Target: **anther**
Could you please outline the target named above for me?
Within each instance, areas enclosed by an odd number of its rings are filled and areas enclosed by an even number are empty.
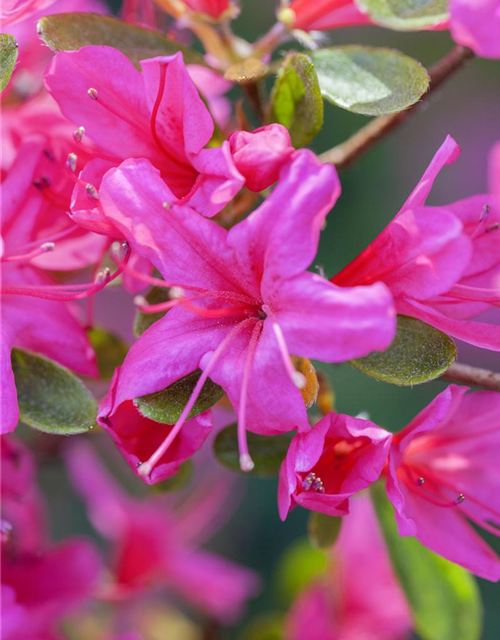
[[[184,297],[184,292],[182,288],[174,286],[170,288],[169,293],[169,297],[172,299],[176,299]]]
[[[44,187],[40,179],[36,178],[35,178],[32,183],[37,189],[42,190]]]
[[[255,465],[249,454],[242,454],[240,457],[239,462],[240,460],[240,466],[241,470],[245,472],[249,472],[253,470]]]
[[[148,303],[145,297],[141,295],[138,295],[134,297],[133,301],[135,306],[140,307],[146,306]]]
[[[43,151],[44,154],[49,160],[54,161],[55,159],[55,157],[53,153],[49,148],[45,148]]]
[[[318,476],[313,483],[312,485],[312,489],[320,493],[324,493],[324,486],[322,481]]]
[[[96,89],[92,87],[87,90],[87,92],[88,96],[93,100],[97,100],[99,95],[97,89]]]
[[[136,464],[136,468],[138,469],[143,463],[142,461],[138,461]]]
[[[465,495],[462,493],[460,493],[456,498],[454,501],[454,505],[458,505],[464,502],[466,498],[465,499]]]
[[[305,387],[306,383],[306,379],[304,375],[300,372],[296,370],[293,374],[292,378],[294,383],[298,389],[302,389]]]
[[[83,126],[79,126],[73,133],[73,138],[75,142],[80,143],[82,140],[85,133],[85,129]]]
[[[500,227],[500,222],[496,222],[486,228],[485,231],[486,233],[490,233],[494,231],[497,231]]]
[[[97,190],[95,186],[89,183],[87,183],[85,187],[86,192],[88,197],[95,200],[99,200],[99,195]]]
[[[479,218],[480,223],[481,222],[488,216],[491,209],[491,208],[489,205],[485,204],[482,208]]]
[[[419,486],[423,486],[425,483],[425,479],[423,477],[419,477],[417,481],[417,483]]]
[[[77,155],[74,153],[70,153],[67,158],[66,165],[72,172],[76,172],[77,162]]]
[[[167,210],[170,210],[172,207],[172,205],[166,201],[162,203],[162,207]]]
[[[40,246],[40,250],[45,253],[45,252],[49,252],[54,251],[55,247],[56,246],[54,242],[45,242]]]
[[[305,491],[309,491],[313,484],[316,479],[316,477],[315,473],[309,473],[303,481],[302,483],[302,487]]]

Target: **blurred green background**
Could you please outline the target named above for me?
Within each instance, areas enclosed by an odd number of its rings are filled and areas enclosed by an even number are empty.
[[[458,162],[444,170],[431,194],[430,204],[444,204],[485,190],[487,186],[487,163],[489,149],[500,136],[500,62],[474,59],[424,104],[419,113],[381,142],[341,175],[343,193],[328,221],[317,260],[329,277],[355,257],[393,217],[417,182],[446,135],[451,134],[462,147],[462,155]],[[249,615],[271,611],[278,603],[272,589],[274,573],[278,559],[290,543],[306,533],[307,512],[297,508],[283,525],[278,518],[276,499],[277,481],[250,478],[243,502],[229,524],[211,543],[210,548],[259,571],[266,587],[258,599],[251,603]],[[354,415],[366,410],[374,422],[391,430],[399,430],[446,385],[438,382],[412,388],[402,388],[375,382],[347,365],[333,366],[318,365],[330,378],[336,391],[337,411]],[[359,43],[393,47],[413,56],[429,67],[454,46],[447,32],[398,33],[370,27],[334,31],[325,35],[325,44]],[[91,533],[82,507],[61,479],[62,469],[51,467],[44,470],[43,481],[51,500],[54,533],[57,539],[74,532]],[[312,147],[319,153],[339,144],[367,122],[364,118],[326,104],[324,128]],[[272,23],[275,3],[268,0],[242,0],[243,10],[235,25],[238,34],[250,40],[262,35]],[[498,640],[500,636],[500,590],[498,586],[479,580],[486,610],[483,640]],[[123,306],[132,309],[130,300],[118,292],[113,292],[114,302],[97,301],[101,320],[111,326],[124,315]],[[500,369],[499,355],[459,344],[459,360],[494,369]],[[500,553],[500,541],[490,536],[485,537]],[[237,638],[236,629],[230,629],[224,637]]]

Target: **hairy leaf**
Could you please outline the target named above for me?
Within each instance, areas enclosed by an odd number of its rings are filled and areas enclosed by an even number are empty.
[[[442,375],[454,361],[456,357],[456,346],[450,337],[436,329],[417,319],[405,316],[398,316],[396,337],[389,348],[385,351],[372,353],[366,357],[349,361],[355,368],[378,380],[402,386],[409,386],[426,382],[434,379]]]
[[[431,552],[413,537],[399,537],[392,506],[387,499],[382,485],[372,486],[372,494],[377,513],[395,571],[404,590],[414,616],[416,632],[422,640],[477,640],[481,637],[482,617],[482,610],[479,592],[475,579],[464,569]],[[445,530],[442,535],[449,535]]]
[[[134,399],[134,404],[142,415],[156,422],[167,424],[173,424],[177,421],[189,399],[193,390],[201,375],[201,370],[196,370],[163,390]],[[211,407],[222,397],[224,393],[220,386],[208,379],[205,383],[202,390],[188,416],[191,418],[205,411]]]
[[[289,130],[293,145],[297,147],[307,146],[320,131],[323,124],[324,107],[317,76],[314,65],[308,56],[300,53],[293,53],[286,58],[279,71],[271,96],[271,120],[283,125]]]
[[[70,435],[85,432],[94,427],[97,413],[97,406],[92,396],[78,378],[64,367],[40,355],[19,349],[12,349],[12,364],[15,378],[21,421],[40,431],[60,435]]]
[[[357,4],[363,12],[367,13],[374,22],[396,30],[418,30],[436,25],[448,19],[449,15],[448,8],[449,0],[355,0]]]
[[[18,55],[18,44],[14,36],[6,34],[0,34],[0,91],[3,91],[10,79],[16,63]]]
[[[317,73],[322,94],[324,98],[340,107],[359,114],[376,116],[401,111],[413,105],[429,88],[429,77],[425,68],[416,60],[395,50],[353,45],[316,50],[311,53]]]
[[[113,47],[121,51],[136,65],[141,60],[157,56],[172,55],[179,51],[183,52],[185,63],[205,65],[203,57],[197,53],[158,32],[133,25],[112,17],[90,13],[65,13],[46,16],[40,20],[37,25],[38,32],[43,41],[55,52],[77,50],[86,45],[104,45]]]
[[[269,476],[277,474],[284,459],[293,436],[293,432],[274,436],[264,436],[252,433],[247,433],[247,439],[250,454],[255,465],[250,474],[261,476]],[[222,465],[234,471],[240,471],[239,452],[237,434],[237,425],[233,424],[223,430],[218,434],[214,443],[215,456]]]
[[[308,522],[308,535],[312,545],[321,549],[326,549],[332,546],[336,541],[340,532],[342,521],[341,517],[330,516],[319,512],[312,512],[309,517]]]

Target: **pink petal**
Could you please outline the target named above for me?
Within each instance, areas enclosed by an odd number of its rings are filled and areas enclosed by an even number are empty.
[[[500,58],[500,0],[450,0],[450,29],[453,39],[459,44],[473,50],[476,55],[487,58]]]

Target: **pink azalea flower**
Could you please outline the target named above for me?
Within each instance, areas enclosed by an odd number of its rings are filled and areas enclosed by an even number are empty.
[[[150,458],[172,430],[172,425],[161,424],[148,419],[141,415],[131,400],[114,407],[113,398],[120,381],[120,369],[117,369],[111,383],[109,393],[100,405],[98,421],[110,434],[118,448],[136,475],[142,462]],[[171,447],[163,454],[149,477],[145,478],[146,482],[153,484],[161,481],[177,473],[181,464],[189,458],[202,446],[212,429],[212,423],[210,412],[206,412],[188,421]]]
[[[278,180],[279,173],[282,167],[295,150],[292,145],[289,132],[286,128],[278,124],[272,124],[260,128],[252,132],[237,131],[229,137],[229,141],[235,164],[238,170],[244,177],[247,188],[255,192],[263,191]]]
[[[402,590],[394,574],[386,547],[369,497],[365,495],[352,501],[351,513],[343,521],[339,537],[331,552],[331,568],[326,578],[313,583],[302,592],[287,617],[284,640],[393,640],[401,640],[410,636],[412,624],[411,615]]]
[[[180,430],[208,376],[226,391],[238,415],[242,469],[253,467],[246,446],[245,429],[269,435],[308,425],[305,407],[299,388],[304,378],[295,371],[289,354],[338,362],[388,346],[394,335],[394,312],[384,285],[349,289],[338,288],[316,274],[305,271],[315,257],[322,223],[339,195],[340,187],[334,168],[320,163],[313,153],[303,150],[283,169],[277,186],[262,206],[229,232],[186,207],[174,206],[167,211],[162,205],[170,196],[160,176],[151,173],[145,161],[128,161],[106,175],[101,188],[101,203],[105,213],[138,253],[151,261],[165,279],[164,285],[175,286],[176,298],[158,307],[143,306],[145,311],[171,310],[141,336],[129,352],[122,369],[110,412],[129,400],[160,390],[199,368],[204,371],[177,424],[153,456],[139,468],[140,475],[148,476]]]
[[[218,126],[224,129],[228,126],[231,116],[231,102],[226,96],[234,84],[227,80],[219,73],[208,67],[194,64],[189,64],[186,68],[191,78],[202,95],[207,101],[210,112]]]
[[[500,304],[500,203],[496,195],[483,194],[441,207],[426,206],[426,199],[440,170],[457,159],[460,149],[452,138],[448,137],[437,153],[421,180],[398,214],[372,243],[331,281],[340,286],[366,285],[376,282],[384,282],[392,292],[398,313],[418,318],[452,336],[477,346],[500,351],[500,327],[470,320],[486,309]]]
[[[278,495],[280,517],[285,520],[291,508],[297,505],[329,515],[338,516],[345,515],[349,510],[349,499],[353,494],[367,488],[370,484],[378,479],[386,462],[391,440],[391,434],[368,421],[344,415],[331,413],[324,418],[307,432],[297,434],[294,438],[281,468]]]
[[[500,59],[500,0],[450,0],[450,29],[453,39],[459,44],[473,50],[476,55],[487,58]]]
[[[205,216],[213,216],[227,204],[242,186],[243,180],[232,162],[229,143],[225,142],[218,148],[205,148],[212,136],[214,129],[213,121],[185,67],[181,52],[173,56],[152,58],[141,62],[142,73],[138,71],[125,55],[113,48],[88,46],[73,52],[62,52],[56,55],[47,71],[45,79],[47,88],[57,101],[63,114],[78,127],[75,137],[84,145],[86,135],[100,149],[94,153],[97,159],[88,164],[81,176],[84,184],[90,182],[98,189],[103,175],[110,168],[129,158],[147,158],[161,174],[176,202],[187,202]],[[89,209],[97,219],[95,195],[79,187],[71,209],[76,220],[83,219],[86,226],[92,226],[85,218],[85,209]],[[95,231],[103,232],[96,219]]]
[[[468,520],[496,535],[500,535],[500,512],[498,498],[500,494],[500,470],[498,464],[498,452],[500,445],[500,393],[488,392],[475,392],[466,395],[468,388],[451,385],[430,404],[404,429],[394,437],[387,472],[387,493],[394,506],[400,536],[413,535],[423,544],[449,560],[461,565],[473,573],[488,580],[496,581],[500,579],[500,560],[469,524]]]
[[[43,222],[39,225],[39,213],[44,220],[44,213],[40,206],[40,196],[32,182],[33,176],[43,151],[43,142],[32,140],[24,143],[2,186],[3,203],[3,239],[5,244],[1,258],[2,266],[2,305],[1,309],[2,327],[1,387],[2,391],[2,433],[13,431],[17,424],[19,415],[15,383],[11,365],[11,349],[17,347],[42,354],[84,375],[97,375],[95,356],[85,333],[68,301],[91,294],[106,285],[108,278],[104,277],[94,283],[74,287],[58,285],[31,262],[55,247],[53,243],[45,239],[56,239],[52,232],[47,238]]]
[[[114,599],[136,599],[139,594],[159,587],[167,587],[198,608],[209,613],[226,624],[232,622],[242,614],[246,601],[256,593],[258,586],[257,576],[251,571],[197,547],[207,534],[213,530],[212,521],[218,519],[218,513],[227,501],[231,488],[226,477],[220,482],[205,478],[201,497],[184,496],[181,507],[174,513],[167,498],[159,495],[140,500],[127,496],[100,464],[88,446],[79,443],[68,449],[67,461],[74,484],[86,503],[91,521],[97,530],[114,544],[114,573],[116,582],[104,590],[102,594]]]
[[[369,18],[358,9],[354,0],[294,0],[284,9],[283,16],[289,26],[305,31],[320,30],[327,30],[338,28],[370,23]]]
[[[28,18],[39,11],[46,10],[49,6],[53,4],[55,0],[3,0],[1,7],[0,17],[2,28],[3,29],[9,25],[23,20]]]
[[[228,0],[182,0],[185,5],[193,11],[206,14],[214,18],[219,18],[223,13],[228,11],[234,4]]]

